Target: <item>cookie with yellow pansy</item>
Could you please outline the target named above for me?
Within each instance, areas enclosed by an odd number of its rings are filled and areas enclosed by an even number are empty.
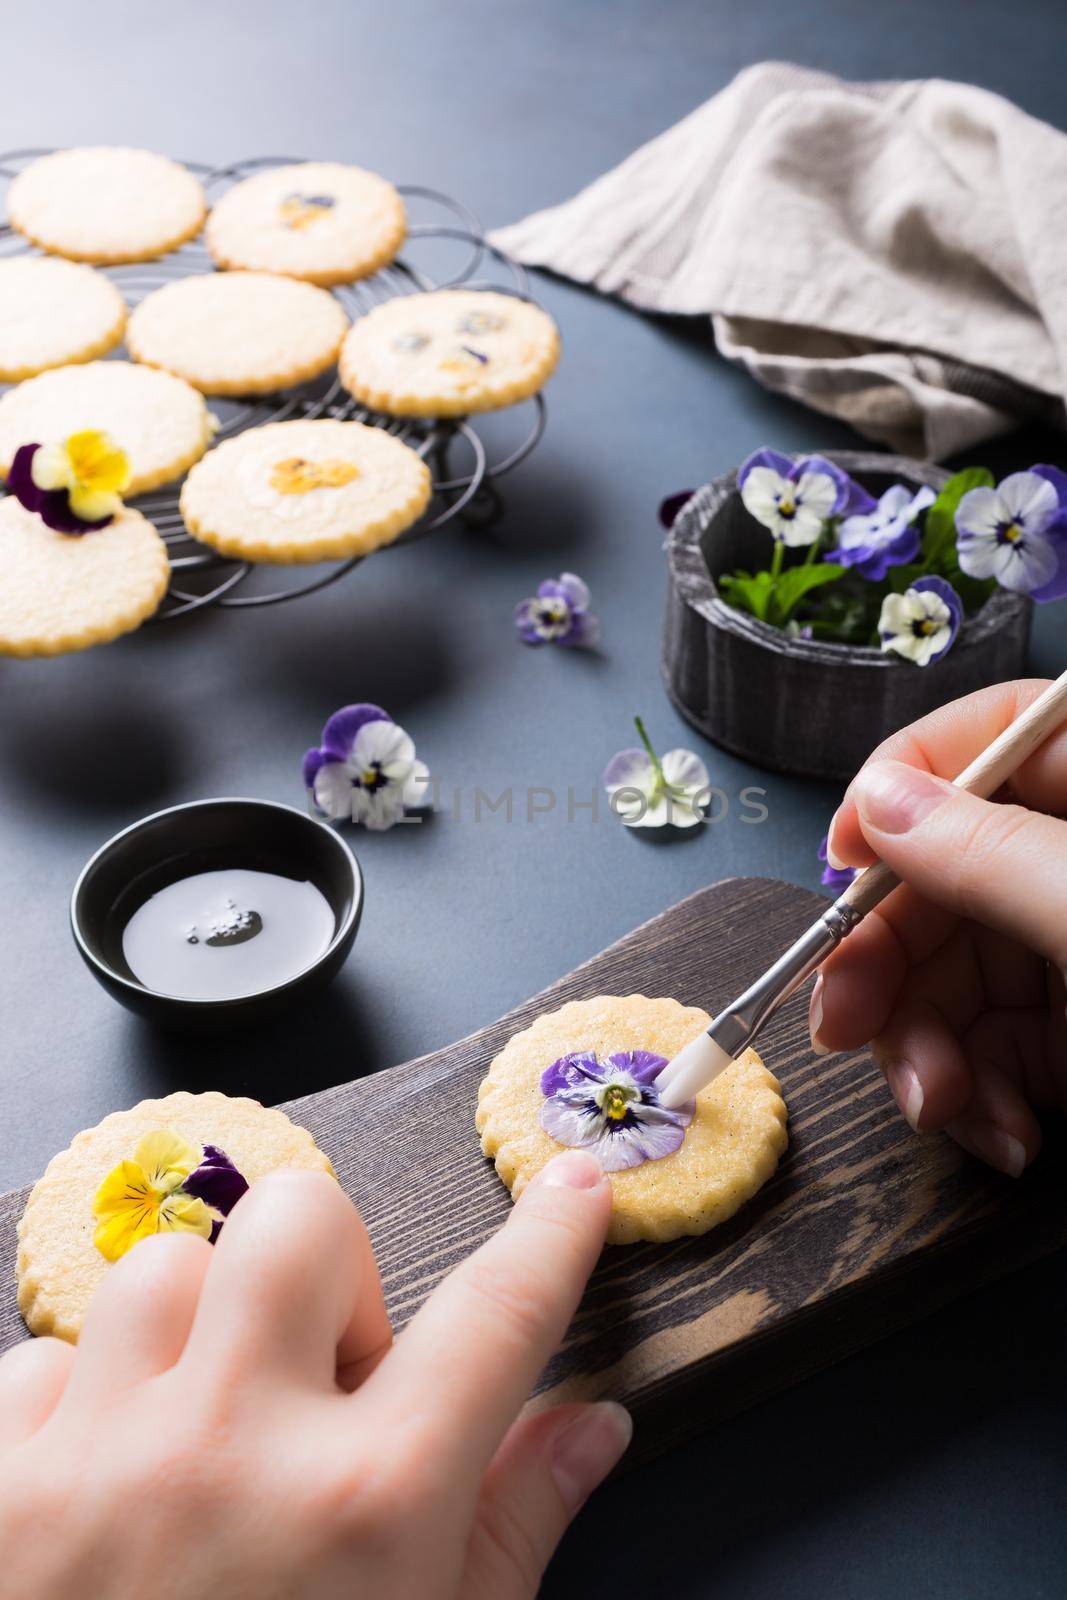
[[[364,554],[391,541],[419,518],[431,497],[431,476],[424,462],[414,450],[382,429],[348,421],[310,420],[270,424],[246,431],[218,446],[192,469],[182,489],[180,506],[187,528],[195,537],[233,559],[280,563],[311,563]]]
[[[339,364],[341,382],[353,396],[374,409],[394,415],[440,417],[483,412],[513,404],[539,392],[554,370],[560,353],[559,333],[550,315],[531,303],[497,291],[451,289],[401,296],[380,305],[356,321],[344,339]]]
[[[49,445],[84,431],[98,430],[109,435],[124,452],[130,468],[125,494],[131,496],[149,491],[182,475],[205,452],[216,427],[201,393],[179,378],[128,362],[108,360],[60,367],[24,381],[0,397],[0,477],[6,478],[18,448],[31,443]]]
[[[114,1261],[154,1232],[183,1231],[214,1241],[229,1212],[248,1187],[273,1169],[296,1168],[333,1174],[331,1163],[307,1132],[282,1113],[245,1098],[233,1098],[218,1092],[199,1094],[178,1092],[108,1116],[97,1126],[76,1136],[69,1148],[54,1157],[31,1192],[18,1229],[18,1304],[31,1333],[51,1334],[76,1343],[90,1299]]]
[[[17,450],[8,477],[9,494],[0,502],[0,654],[24,657],[57,655],[107,641],[135,628],[156,610],[169,584],[170,570],[166,547],[156,528],[140,513],[123,505],[122,497],[130,478],[128,458],[110,437],[99,430],[83,430],[55,444],[26,443]]]
[[[567,1148],[583,1148],[596,1155],[612,1183],[613,1209],[607,1242],[664,1241],[703,1233],[732,1216],[771,1177],[787,1144],[787,1112],[778,1083],[750,1048],[690,1102],[674,1111],[660,1105],[656,1076],[679,1051],[711,1023],[708,1014],[668,998],[601,996],[566,1004],[511,1039],[493,1061],[479,1091],[476,1121],[483,1149],[515,1198],[552,1157]]]
[[[56,258],[23,255],[0,261],[0,381],[16,382],[57,366],[88,361],[107,352],[121,341],[126,321],[126,304],[120,292],[108,278],[93,268]]]
[[[182,377],[205,394],[236,397],[271,393],[310,380],[334,365],[349,322],[338,300],[325,289],[276,274],[243,271],[209,273],[176,280],[148,294],[130,317],[125,342],[135,360]]]
[[[393,185],[372,172],[351,165],[310,162],[271,168],[238,182],[212,208],[204,234],[211,255],[220,267],[259,270],[286,275],[324,286],[347,283],[374,273],[394,258],[405,237],[407,224],[404,203]]]
[[[36,159],[15,177],[7,194],[8,219],[14,228],[48,252],[79,261],[101,264],[115,264],[150,260],[174,249],[200,231],[206,208],[203,188],[191,171],[166,157],[148,151],[122,147],[83,147],[57,151]]]

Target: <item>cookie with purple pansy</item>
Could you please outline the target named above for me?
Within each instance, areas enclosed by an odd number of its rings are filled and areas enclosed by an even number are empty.
[[[91,1298],[115,1262],[149,1236],[162,1232],[191,1232],[213,1243],[246,1189],[272,1170],[295,1168],[334,1175],[330,1160],[308,1133],[280,1111],[214,1091],[199,1095],[182,1091],[109,1115],[97,1126],[77,1135],[69,1147],[55,1156],[31,1192],[18,1227],[18,1305],[31,1333],[54,1335],[75,1344]]]
[[[514,1197],[561,1149],[582,1147],[597,1156],[613,1187],[613,1213],[607,1241],[618,1244],[644,1239],[662,1241],[702,1233],[733,1215],[770,1178],[787,1143],[787,1114],[778,1083],[750,1049],[691,1102],[674,1112],[660,1105],[655,1079],[668,1061],[711,1022],[707,1013],[666,998],[603,995],[567,1004],[513,1037],[494,1059],[480,1087],[475,1121],[483,1150]]]

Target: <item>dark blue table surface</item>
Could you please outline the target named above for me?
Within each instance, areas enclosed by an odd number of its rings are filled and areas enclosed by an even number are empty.
[[[145,1095],[208,1085],[276,1100],[405,1059],[482,1025],[682,895],[725,875],[755,873],[816,884],[815,848],[839,795],[834,787],[761,774],[698,740],[669,707],[659,680],[658,650],[665,572],[655,508],[662,494],[721,472],[764,441],[786,449],[855,445],[851,433],[762,391],[715,355],[705,324],[646,319],[565,283],[537,282],[566,343],[543,445],[506,485],[507,517],[491,536],[456,531],[379,557],[321,596],[256,615],[209,615],[58,662],[0,663],[0,812],[3,854],[0,965],[0,1189],[31,1180],[76,1130]],[[860,7],[833,0],[645,0],[369,4],[184,3],[54,2],[6,16],[0,147],[129,142],[212,163],[260,153],[345,159],[459,195],[492,225],[566,197],[761,58],[790,58],[859,78],[937,75],[978,81],[1063,126],[1067,12],[1053,0]],[[546,1595],[777,1597],[1053,1597],[1067,1592],[1067,1546],[1061,1494],[1067,1395],[1062,1366],[1062,1259],[1025,1273],[812,1380],[601,1493],[570,1533],[546,1583]],[[319,1005],[261,1037],[218,1046],[163,1037],[114,1007],[79,965],[64,924],[70,886],[85,856],[117,827],[162,804],[227,792],[302,802],[297,761],[332,708],[358,698],[378,701],[408,727],[451,803],[428,824],[355,840],[369,885],[363,930],[348,969]],[[767,824],[741,824],[736,799],[726,820],[675,846],[652,848],[603,815],[567,814],[567,790],[586,800],[639,710],[659,747],[699,744],[715,782],[735,798],[748,783],[766,787]],[[513,603],[565,567],[589,581],[606,635],[599,656],[523,650],[512,636]],[[1029,434],[986,454],[1000,468],[1065,457],[1065,441]],[[1034,671],[1063,669],[1063,610],[1038,619]],[[473,819],[473,793],[512,787],[516,810]],[[552,789],[560,803],[527,822],[525,795]]]

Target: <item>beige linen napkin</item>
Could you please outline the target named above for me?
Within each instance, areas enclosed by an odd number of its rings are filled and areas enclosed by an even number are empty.
[[[544,266],[654,312],[710,314],[719,348],[764,384],[851,424],[863,435],[905,453],[937,459],[965,450],[1030,418],[1064,426],[1067,383],[1067,136],[988,91],[947,81],[853,84],[799,67],[769,62],[744,70],[726,89],[570,200],[491,234],[492,241],[527,263]]]

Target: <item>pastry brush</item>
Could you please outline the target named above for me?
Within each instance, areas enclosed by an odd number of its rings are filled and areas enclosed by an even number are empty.
[[[812,926],[759,978],[715,1018],[708,1029],[686,1045],[662,1070],[656,1080],[662,1106],[677,1108],[714,1080],[755,1038],[766,1021],[795,992],[847,935],[899,884],[899,878],[881,861],[862,871]],[[986,799],[993,795],[1067,717],[1067,671],[1058,678],[953,781],[959,789]]]

